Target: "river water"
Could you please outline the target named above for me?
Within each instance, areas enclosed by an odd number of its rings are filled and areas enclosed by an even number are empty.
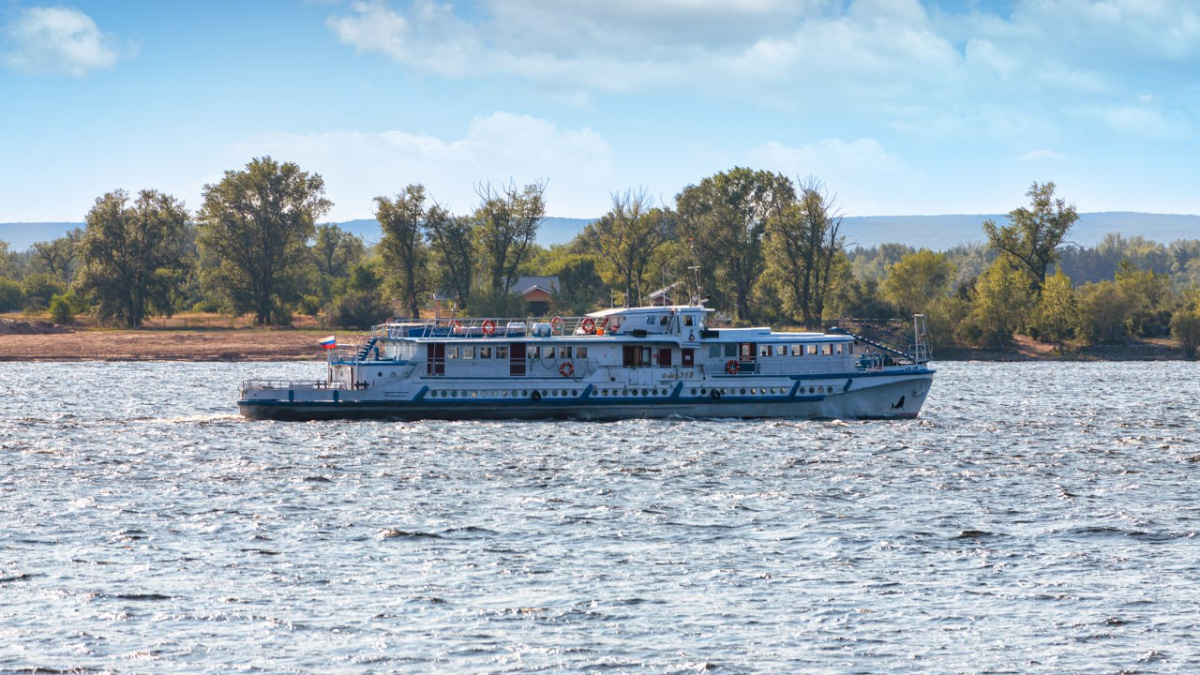
[[[245,377],[318,379],[322,364],[4,363],[0,373],[0,672],[650,672],[663,673],[1196,672],[1200,667],[1200,514],[1195,495],[1200,465],[1200,366],[1193,363],[1021,364],[942,363],[921,419],[903,422],[685,421],[481,423],[247,422],[236,416],[237,384]]]

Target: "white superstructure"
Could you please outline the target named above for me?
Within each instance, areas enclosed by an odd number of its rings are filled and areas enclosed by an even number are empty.
[[[611,309],[573,318],[438,320],[388,323],[375,327],[363,344],[331,350],[325,382],[247,381],[242,388],[239,408],[248,418],[301,420],[343,418],[426,419],[612,419],[660,417],[912,418],[918,414],[933,379],[921,315],[914,319],[913,343],[899,349],[851,332],[775,332],[768,328],[708,328],[709,310],[698,304]]]

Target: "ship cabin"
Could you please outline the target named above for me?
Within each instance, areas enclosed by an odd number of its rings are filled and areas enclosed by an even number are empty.
[[[552,378],[577,383],[644,385],[669,381],[706,379],[792,377],[872,370],[883,365],[881,354],[869,354],[851,336],[809,332],[774,332],[767,328],[710,328],[706,319],[712,310],[697,305],[607,309],[580,317],[533,320],[477,319],[384,324],[376,327],[369,339],[360,347],[339,349],[330,355],[331,379],[364,387],[394,378],[432,380],[472,380],[479,386],[511,387],[517,378]]]

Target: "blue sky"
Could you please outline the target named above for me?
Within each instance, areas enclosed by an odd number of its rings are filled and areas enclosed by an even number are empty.
[[[61,4],[0,0],[0,221],[78,221],[107,190],[157,188],[199,208],[202,186],[264,154],[324,176],[334,221],[372,217],[372,199],[421,181],[438,201],[458,213],[473,209],[479,184],[546,180],[549,215],[591,218],[609,209],[612,193],[641,187],[669,206],[681,187],[737,165],[822,179],[845,215],[1000,213],[1024,204],[1030,182],[1052,181],[1079,210],[1199,214],[1197,115],[1200,110],[1200,5],[1190,0],[965,0],[478,0],[474,2],[273,0],[184,2],[64,0]]]

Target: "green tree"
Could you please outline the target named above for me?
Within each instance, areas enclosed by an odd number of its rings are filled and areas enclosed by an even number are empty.
[[[935,299],[947,295],[950,285],[956,274],[956,268],[944,253],[936,253],[927,249],[922,249],[904,256],[897,262],[887,267],[886,276],[880,287],[881,293],[898,311],[902,316],[909,316],[924,311]]]
[[[1026,194],[1031,200],[1030,208],[1020,207],[1008,213],[1010,225],[1001,227],[989,219],[982,224],[991,246],[1014,260],[1030,277],[1030,288],[1035,294],[1040,293],[1045,280],[1048,267],[1059,259],[1060,253],[1058,249],[1070,228],[1078,218],[1075,207],[1054,196],[1055,186],[1053,182],[1041,184],[1034,182]]]
[[[25,297],[20,283],[12,279],[6,278],[0,278],[0,312],[9,312],[21,309],[24,303]]]
[[[396,195],[394,200],[381,196],[374,198],[377,207],[375,216],[383,231],[383,236],[378,246],[385,268],[389,270],[390,284],[396,291],[411,317],[420,317],[420,294],[424,286],[424,272],[427,257],[423,231],[426,216],[424,204],[426,197],[425,188],[419,184],[411,184],[405,188],[404,192]]]
[[[331,314],[331,319],[334,325],[345,328],[356,329],[368,329],[386,319],[391,311],[382,298],[380,291],[382,282],[378,274],[367,264],[354,265],[350,273],[346,293],[335,301]]]
[[[1170,324],[1171,335],[1183,351],[1187,358],[1195,358],[1200,342],[1200,313],[1196,307],[1195,302],[1191,302],[1178,309],[1173,315]]]
[[[493,297],[506,296],[518,277],[520,267],[533,248],[538,228],[545,215],[544,183],[530,183],[519,189],[511,182],[505,189],[497,190],[490,185],[483,186],[478,192],[482,202],[473,215],[478,241],[486,294]]]
[[[474,280],[475,251],[474,246],[475,224],[472,219],[454,216],[439,205],[433,204],[426,213],[426,234],[432,251],[438,290],[447,291],[453,295],[459,308],[466,308],[470,299]]]
[[[227,296],[235,312],[253,311],[257,325],[264,325],[287,318],[287,310],[300,296],[300,285],[308,253],[307,242],[314,235],[316,219],[328,211],[331,204],[324,196],[324,180],[318,175],[304,172],[294,163],[279,163],[268,157],[252,159],[243,171],[226,171],[221,182],[204,186],[204,205],[200,212],[198,240],[205,255],[212,259],[214,265],[206,270],[205,282],[210,286],[221,289]]]
[[[43,272],[38,272],[25,275],[21,282],[21,290],[24,297],[24,309],[31,311],[41,311],[47,308],[53,296],[64,293],[66,289],[64,285],[50,274]]]
[[[0,278],[5,278],[15,280],[20,278],[20,267],[17,254],[10,251],[10,246],[8,242],[0,240]]]
[[[627,302],[640,298],[646,289],[645,277],[648,266],[656,253],[674,234],[674,220],[672,212],[650,206],[650,198],[645,188],[636,191],[628,190],[622,194],[612,193],[612,207],[608,213],[586,227],[582,236],[596,252],[613,285],[623,289]]]
[[[749,322],[753,318],[750,302],[753,289],[764,273],[763,237],[768,216],[796,199],[795,187],[789,179],[779,174],[736,167],[731,170],[705,178],[699,184],[686,186],[676,197],[676,209],[682,234],[690,239],[697,258],[705,263],[701,273],[707,289],[719,300],[731,300],[738,319]]]
[[[1078,302],[1070,279],[1060,268],[1055,274],[1047,278],[1033,315],[1031,330],[1036,331],[1038,339],[1053,343],[1061,351],[1067,341],[1073,334],[1078,322]]]
[[[1148,269],[1140,269],[1126,258],[1120,264],[1114,280],[1121,294],[1125,297],[1129,311],[1126,318],[1129,334],[1141,337],[1162,337],[1168,335],[1171,311],[1177,304],[1177,296],[1172,292],[1167,275],[1158,273]]]
[[[82,266],[80,288],[93,298],[98,316],[103,320],[132,328],[140,326],[151,311],[171,314],[171,291],[185,273],[185,258],[183,253],[189,216],[182,203],[173,197],[154,190],[143,190],[132,204],[126,192],[118,190],[98,198],[86,218],[86,227],[79,245]]]
[[[39,242],[32,245],[32,266],[34,270],[44,272],[52,276],[65,286],[70,287],[73,283],[78,264],[77,259],[77,253],[83,234],[79,228],[75,228],[66,235],[49,242]]]
[[[313,244],[310,250],[315,265],[321,292],[319,300],[327,303],[333,296],[335,286],[340,282],[344,283],[354,265],[361,263],[365,257],[366,251],[362,238],[333,224],[321,224],[316,226],[316,232]]]
[[[1130,300],[1113,280],[1082,285],[1077,291],[1079,307],[1079,335],[1092,343],[1125,343],[1129,337],[1128,317],[1131,311]]]
[[[1009,258],[998,258],[977,281],[972,306],[971,320],[976,342],[990,348],[1002,348],[1011,343],[1014,335],[1024,324],[1030,300],[1030,294],[1026,276]]]
[[[608,300],[607,289],[598,271],[600,266],[594,256],[580,253],[571,253],[569,246],[554,246],[551,250],[542,269],[546,275],[558,276],[560,284],[560,289],[553,299],[555,310],[564,314],[579,315],[592,311]]]
[[[781,183],[779,197],[771,201],[766,227],[766,255],[768,263],[782,283],[791,306],[799,312],[805,326],[810,329],[818,328],[823,317],[825,301],[830,287],[832,265],[842,249],[843,239],[839,234],[841,218],[833,213],[834,207],[826,195],[823,186],[815,179],[810,179],[801,186],[798,200],[788,202],[787,191]]]

